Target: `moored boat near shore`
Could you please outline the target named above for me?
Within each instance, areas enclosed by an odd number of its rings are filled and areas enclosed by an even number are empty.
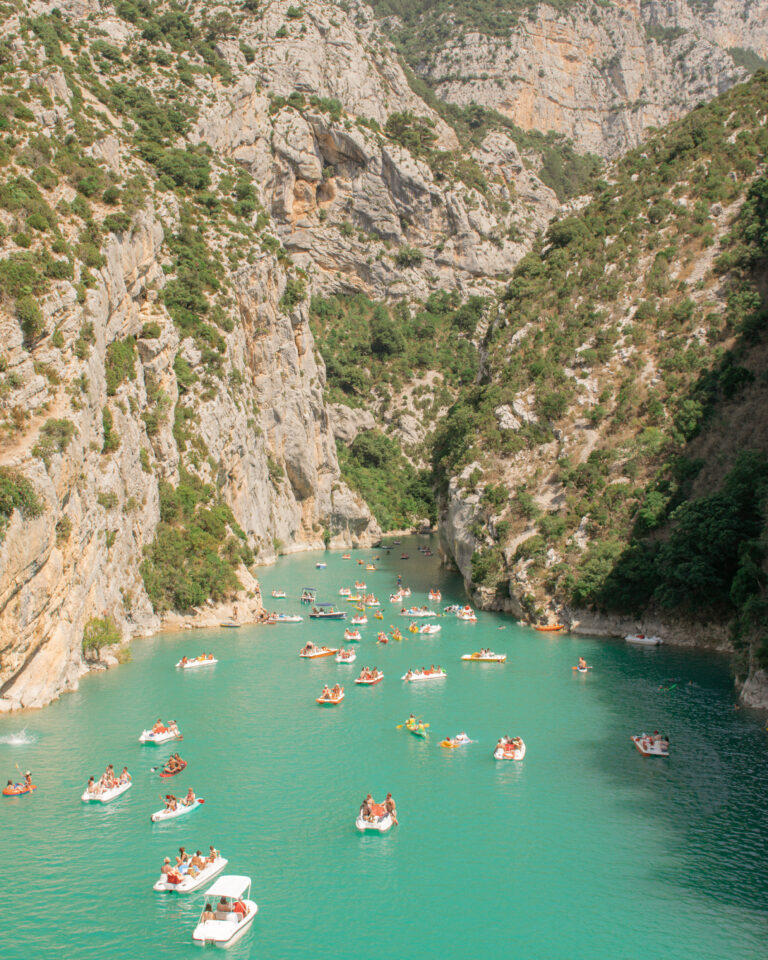
[[[656,646],[664,643],[661,637],[654,635],[650,636],[640,633],[627,635],[624,638],[627,643],[642,645]]]

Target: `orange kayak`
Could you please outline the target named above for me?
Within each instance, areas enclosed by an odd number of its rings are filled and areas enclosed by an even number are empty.
[[[553,625],[535,625],[534,627],[537,631],[546,632],[551,632],[560,631],[566,628],[561,624],[555,624]]]

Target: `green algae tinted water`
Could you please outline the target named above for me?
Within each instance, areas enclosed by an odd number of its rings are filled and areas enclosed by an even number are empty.
[[[43,711],[0,719],[0,773],[7,777],[29,766],[40,789],[34,796],[1,801],[3,906],[0,916],[0,957],[157,960],[196,956],[191,936],[204,895],[175,896],[151,891],[164,855],[214,842],[230,861],[226,872],[250,874],[259,912],[251,930],[228,954],[238,958],[404,958],[552,960],[714,960],[768,956],[768,735],[759,716],[735,709],[726,661],[713,655],[540,634],[499,615],[481,614],[476,626],[444,618],[440,635],[377,646],[378,623],[370,611],[355,665],[298,660],[298,648],[308,639],[339,645],[344,624],[318,623],[188,632],[133,643],[133,663],[83,680],[80,690]],[[320,600],[339,601],[338,589],[362,576],[383,603],[384,624],[408,625],[387,600],[399,570],[420,604],[433,583],[443,590],[442,605],[463,599],[460,581],[417,553],[415,540],[407,540],[408,562],[383,554],[376,573],[364,569],[336,552],[288,558],[261,573],[267,605],[305,614],[297,600],[302,585],[317,585]],[[137,735],[159,715],[179,721],[188,770],[170,782],[149,771],[170,749],[138,745]],[[98,776],[108,762],[130,766],[134,788],[107,807],[87,806],[78,800],[90,773]],[[398,802],[400,826],[384,836],[359,836],[352,822],[367,791],[379,799],[390,789]],[[154,826],[149,819],[168,783],[177,793],[191,785],[207,803],[186,819]],[[628,740],[632,733],[657,728],[670,734],[671,760],[643,759]],[[524,763],[494,762],[490,753],[502,733],[522,735],[529,748]],[[447,680],[420,686],[399,681],[406,668],[434,663],[447,669]],[[324,682],[346,681],[346,699],[339,707],[323,708],[313,702]],[[506,666],[461,663],[460,656],[485,645],[508,654]],[[215,653],[219,665],[198,672],[174,670],[177,659],[206,650]],[[412,711],[431,723],[426,742],[395,727]],[[385,681],[370,689],[351,682],[365,664],[383,669]],[[477,742],[458,750],[441,749],[437,741],[464,729]],[[585,677],[571,670],[580,652],[595,668]],[[288,601],[268,599],[275,587],[287,589]],[[24,727],[26,743],[8,743]]]

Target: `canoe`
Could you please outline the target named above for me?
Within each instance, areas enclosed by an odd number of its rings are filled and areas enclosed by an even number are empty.
[[[163,822],[178,818],[189,814],[197,810],[205,801],[201,798],[196,798],[192,804],[188,805],[178,802],[176,810],[172,811],[167,809],[163,809],[152,814],[151,819],[152,822]]]
[[[413,725],[406,722],[405,727],[412,735],[421,738],[426,738],[428,735],[428,730],[426,725],[418,724]]]
[[[177,729],[175,730],[167,729],[154,734],[150,728],[143,731],[139,738],[139,743],[153,744],[157,745],[168,742],[175,739],[183,739]]]
[[[105,804],[110,802],[126,792],[132,785],[132,780],[119,784],[111,789],[98,793],[92,793],[86,790],[81,797],[82,802],[87,803],[100,803]]]
[[[472,653],[461,657],[462,661],[475,662],[486,662],[503,663],[507,660],[507,655],[504,655],[492,653],[488,654]]]
[[[173,883],[167,880],[164,874],[160,878],[153,886],[153,890],[160,892],[190,893],[204,885],[216,876],[226,867],[228,859],[219,857],[194,876],[185,873],[179,883]]]
[[[187,765],[186,761],[182,760],[179,769],[172,772],[168,772],[164,771],[158,775],[162,778],[169,778],[179,774],[185,769]]]
[[[525,757],[526,751],[526,745],[522,740],[520,747],[509,745],[504,745],[496,748],[493,755],[495,760],[521,760]]]
[[[206,658],[201,660],[197,659],[188,660],[185,664],[182,660],[176,663],[176,668],[191,669],[199,667],[210,666],[217,664],[218,660],[215,658]]]
[[[419,682],[431,680],[444,679],[447,675],[445,671],[426,674],[420,673],[412,673],[411,677],[408,677],[407,674],[402,676],[401,679],[407,682]]]
[[[2,791],[2,795],[6,797],[17,797],[31,793],[37,789],[36,785],[32,785],[28,786],[24,783],[7,785]]]
[[[300,652],[300,657],[303,658],[312,659],[333,656],[338,652],[338,648],[324,648],[326,647],[308,653]]]
[[[383,673],[379,673],[375,678],[366,679],[359,677],[355,679],[355,683],[361,685],[373,685],[377,684],[382,681],[384,677]]]
[[[560,624],[552,624],[548,625],[534,625],[534,629],[540,632],[556,632],[565,629],[564,625]]]

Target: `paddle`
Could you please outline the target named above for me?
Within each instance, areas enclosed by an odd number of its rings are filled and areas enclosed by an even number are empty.
[[[574,670],[575,671],[581,669],[577,666],[572,666],[572,670]],[[590,670],[593,668],[591,667],[593,666],[589,665],[584,669]]]

